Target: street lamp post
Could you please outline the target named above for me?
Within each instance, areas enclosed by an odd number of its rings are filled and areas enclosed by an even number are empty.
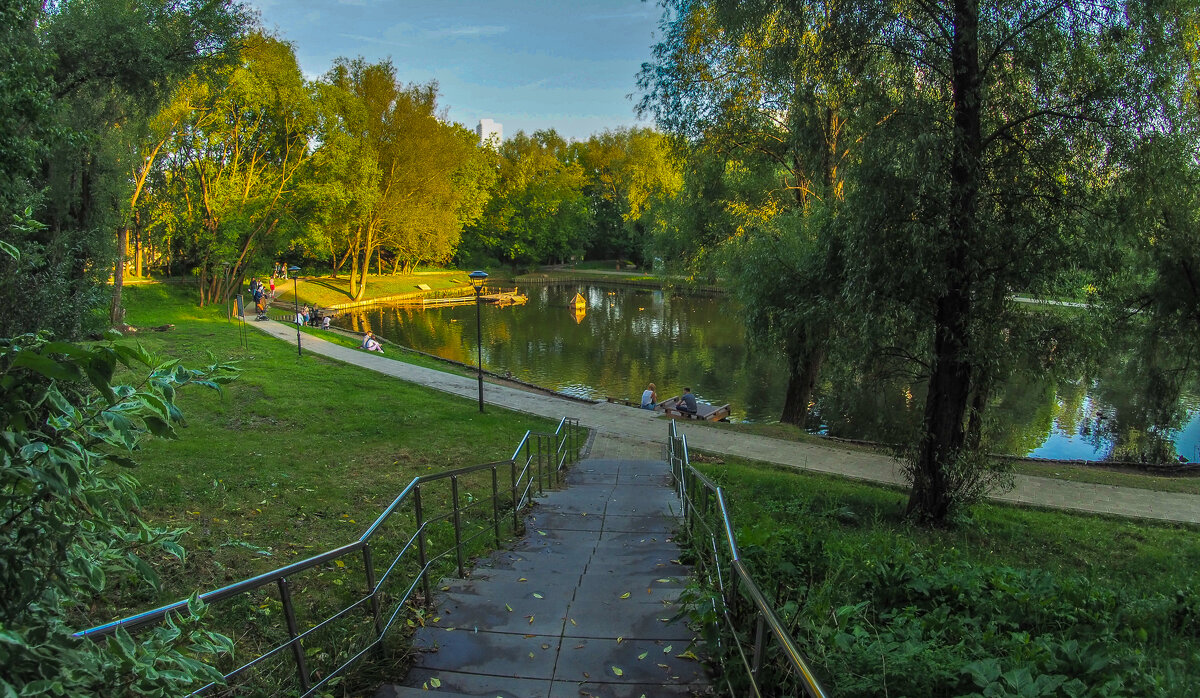
[[[297,266],[293,265],[287,268],[293,274],[294,288],[295,314],[294,319],[297,325],[297,343],[298,357],[302,356],[301,343],[301,331],[299,317],[298,290],[298,273],[301,269]]]
[[[478,386],[479,412],[484,413],[483,388],[482,355],[481,314],[481,294],[484,281],[488,276],[486,272],[478,270],[470,273],[469,275],[476,293],[477,326],[478,370]]]

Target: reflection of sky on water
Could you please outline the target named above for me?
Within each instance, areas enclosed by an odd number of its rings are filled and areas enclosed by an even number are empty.
[[[1062,420],[1056,418],[1051,432],[1043,443],[1029,453],[1030,457],[1060,460],[1104,460],[1111,455],[1114,445],[1110,438],[1099,434],[1097,415],[1105,413],[1112,414],[1112,408],[1097,407],[1089,396],[1084,398],[1073,419],[1075,429],[1068,431],[1062,427]],[[1182,428],[1170,432],[1169,440],[1174,442],[1177,453],[1192,461],[1200,460],[1200,410],[1194,405],[1188,405],[1187,420]]]

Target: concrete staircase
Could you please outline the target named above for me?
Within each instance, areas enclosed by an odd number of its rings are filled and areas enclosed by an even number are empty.
[[[708,682],[690,629],[677,618],[677,597],[691,570],[679,562],[680,551],[672,538],[678,503],[669,484],[669,468],[663,460],[587,459],[568,472],[567,487],[538,500],[527,520],[527,534],[511,550],[499,551],[479,562],[468,580],[444,580],[437,595],[437,608],[413,639],[418,652],[412,670],[402,683],[381,686],[375,698],[454,696],[532,698],[625,698],[709,695]]]

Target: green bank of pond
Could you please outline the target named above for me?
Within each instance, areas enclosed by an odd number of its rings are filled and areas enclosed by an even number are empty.
[[[602,399],[608,396],[637,400],[648,382],[656,383],[660,399],[678,394],[689,385],[703,402],[732,405],[732,420],[762,423],[774,421],[781,412],[787,375],[779,356],[749,348],[737,307],[724,297],[602,283],[578,282],[526,286],[528,304],[508,307],[483,306],[483,365],[490,370],[583,398]],[[989,414],[988,441],[992,451],[1053,459],[1138,460],[1144,454],[1200,460],[1200,393],[1194,383],[1175,394],[1153,396],[1131,352],[1112,350],[1104,363],[1090,373],[1051,379],[1027,370],[994,391]],[[920,420],[922,383],[897,379],[865,381],[830,364],[817,391],[809,432],[882,442],[901,442]],[[376,306],[336,318],[335,325],[357,331],[371,330],[390,341],[471,365],[476,361],[475,306],[421,308]],[[576,314],[573,300],[577,292],[584,297],[585,313]]]
[[[947,531],[912,527],[904,518],[906,495],[899,491],[727,457],[721,463],[696,466],[722,487],[733,517],[743,559],[818,672],[830,696],[897,696],[1194,696],[1200,681],[1200,540],[1194,527],[1162,525],[988,504],[973,507],[970,519]]]

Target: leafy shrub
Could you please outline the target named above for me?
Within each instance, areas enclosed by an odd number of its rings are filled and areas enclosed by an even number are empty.
[[[149,434],[172,439],[183,417],[173,402],[177,390],[193,384],[213,389],[233,378],[234,367],[217,363],[200,370],[188,370],[174,361],[158,363],[140,347],[115,343],[120,334],[111,333],[107,341],[88,346],[51,340],[45,333],[0,340],[0,587],[0,696],[35,695],[177,695],[196,681],[221,681],[221,675],[197,658],[230,650],[229,640],[198,628],[206,608],[195,600],[162,627],[139,636],[136,642],[122,630],[100,643],[76,638],[70,625],[88,621],[88,603],[118,580],[135,580],[157,586],[158,579],[146,560],[154,555],[184,556],[178,541],[183,529],[150,527],[140,517],[131,455]],[[137,385],[114,382],[118,365],[135,371],[151,369]]]

